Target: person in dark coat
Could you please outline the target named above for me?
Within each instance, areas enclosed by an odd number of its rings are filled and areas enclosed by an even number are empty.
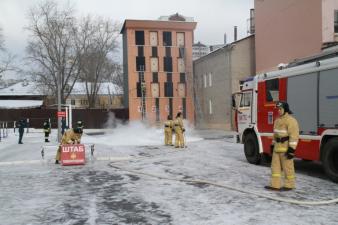
[[[67,129],[66,122],[65,118],[63,117],[62,116],[61,125],[61,134],[63,135],[64,134],[66,129]]]
[[[26,127],[26,123],[25,120],[21,119],[18,123],[17,126],[19,129],[19,139],[18,144],[23,144],[22,140],[24,132],[24,128]]]

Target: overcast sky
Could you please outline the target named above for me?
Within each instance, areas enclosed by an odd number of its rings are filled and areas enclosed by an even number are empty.
[[[207,45],[223,43],[225,32],[227,35],[227,42],[233,42],[233,27],[238,25],[238,39],[245,37],[247,34],[247,21],[250,9],[253,8],[254,0],[169,0],[165,1],[161,0],[58,0],[59,3],[69,2],[74,5],[78,16],[88,15],[86,14],[99,15],[122,23],[126,19],[143,19],[156,20],[160,16],[173,14],[177,12],[188,17],[193,17],[195,22],[197,22],[197,27],[195,31],[195,42],[200,41]],[[5,46],[8,51],[20,57],[23,56],[28,37],[28,33],[22,28],[28,24],[27,15],[29,8],[42,1],[40,0],[0,0],[0,25],[3,30],[3,34],[5,41]]]

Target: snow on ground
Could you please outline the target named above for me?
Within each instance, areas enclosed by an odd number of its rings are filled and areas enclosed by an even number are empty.
[[[32,129],[23,138],[24,145],[17,145],[18,137],[10,131],[8,138],[3,139],[0,143],[0,224],[100,224],[176,224],[180,225],[229,224],[338,224],[337,212],[338,204],[318,206],[302,206],[274,201],[244,193],[205,184],[197,184],[156,178],[126,171],[133,170],[144,173],[155,174],[171,178],[202,179],[259,193],[270,196],[302,200],[324,200],[338,197],[338,186],[326,178],[319,164],[310,162],[296,161],[297,187],[295,191],[278,193],[266,191],[262,187],[268,183],[270,172],[269,165],[251,165],[246,161],[241,144],[232,143],[232,138],[225,133],[211,130],[198,131],[188,130],[186,136],[188,148],[178,149],[163,145],[163,130],[146,127],[137,123],[130,126],[120,126],[116,129],[94,130],[86,130],[82,140],[86,145],[95,144],[94,157],[90,156],[89,148],[87,148],[87,162],[85,166],[64,167],[53,164],[56,148],[55,131],[52,132],[51,142],[45,146],[45,159],[41,160],[41,148],[45,145],[42,131]],[[121,170],[110,166],[110,164],[126,170]],[[110,158],[110,161],[101,160]]]

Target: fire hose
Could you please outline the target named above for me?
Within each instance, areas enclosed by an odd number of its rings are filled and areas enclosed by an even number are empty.
[[[255,192],[237,187],[232,186],[218,183],[206,180],[195,179],[173,178],[168,177],[156,174],[149,173],[132,170],[120,167],[121,166],[114,165],[114,163],[110,163],[109,166],[115,169],[119,170],[138,175],[141,175],[160,179],[167,180],[182,182],[189,183],[201,184],[205,184],[214,186],[222,188],[239,192],[252,195],[259,197],[264,198],[275,201],[282,202],[299,205],[305,205],[312,206],[325,205],[329,204],[338,203],[338,198],[330,199],[331,200],[309,201],[304,201],[284,198],[271,196],[262,194],[262,193]]]

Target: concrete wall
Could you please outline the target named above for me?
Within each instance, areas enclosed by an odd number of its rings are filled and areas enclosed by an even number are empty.
[[[322,29],[322,0],[285,0],[281,1],[273,0],[267,1],[255,0],[254,4],[255,10],[255,25],[256,47],[256,69],[257,73],[276,69],[279,63],[287,63],[295,59],[310,56],[321,52],[322,42],[323,44]]]
[[[232,117],[232,102],[231,97],[233,93],[239,90],[239,81],[247,78],[255,73],[254,46],[254,36],[251,36],[228,45],[205,56],[195,61],[194,62],[195,107],[196,127],[201,128],[211,128],[227,130],[233,130]],[[209,74],[212,74],[212,82],[211,87],[209,84]],[[205,74],[207,78],[207,84],[205,88],[204,84],[204,78]],[[210,111],[210,99],[212,103],[212,114]]]

